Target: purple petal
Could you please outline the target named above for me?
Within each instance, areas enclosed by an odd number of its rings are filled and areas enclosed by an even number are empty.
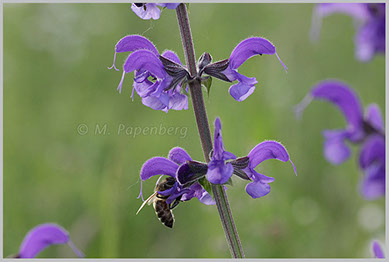
[[[208,170],[206,175],[208,181],[214,184],[223,184],[227,182],[232,175],[233,173],[233,167],[230,163],[226,163],[222,160],[213,160],[209,162],[208,166]]]
[[[353,132],[358,133],[360,128],[362,127],[363,116],[362,115],[362,107],[357,95],[354,91],[345,84],[339,81],[335,80],[325,80],[316,85],[311,91],[311,94],[314,99],[320,99],[325,100],[332,103],[340,109],[344,115],[349,125]]]
[[[271,42],[266,39],[258,37],[253,37],[244,40],[237,45],[232,52],[230,58],[230,66],[232,69],[236,69],[252,56],[257,55],[268,54],[270,55],[275,54],[275,46]]]
[[[18,258],[33,258],[45,248],[51,245],[68,243],[70,240],[68,232],[61,227],[55,224],[41,224],[32,229],[28,232],[21,245],[19,251]],[[78,254],[83,254],[73,246],[73,250]]]
[[[315,14],[318,16],[323,17],[331,15],[336,13],[340,13],[349,15],[359,20],[364,21],[369,18],[369,13],[366,4],[360,3],[324,3],[316,5]]]
[[[372,246],[372,250],[375,257],[376,258],[385,258],[383,251],[379,243],[377,242],[379,241],[373,241]]]
[[[183,201],[187,201],[193,198],[193,197],[197,197],[201,203],[205,204],[206,205],[214,205],[215,203],[211,196],[209,195],[207,191],[203,189],[201,185],[198,183],[196,183],[189,187],[190,191],[182,196],[181,200]]]
[[[169,159],[179,165],[180,165],[186,162],[186,161],[190,161],[192,160],[189,154],[183,149],[179,147],[174,147],[176,148],[171,149],[168,156]]]
[[[214,146],[213,151],[212,160],[223,160],[223,161],[236,158],[237,157],[233,154],[224,150],[223,139],[222,140],[221,129],[221,123],[220,118],[217,117],[214,124],[215,125],[214,140]]]
[[[251,168],[255,168],[257,166],[262,162],[269,159],[276,159],[281,161],[286,162],[289,160],[289,156],[284,146],[278,142],[274,141],[264,141],[253,148],[248,155],[250,161],[249,165]]]
[[[374,200],[378,198],[386,196],[385,195],[385,168],[384,163],[374,163],[368,167],[364,170],[365,176],[362,181],[361,184],[361,193],[366,200]]]
[[[322,132],[325,139],[324,144],[324,154],[327,160],[331,163],[335,165],[341,164],[342,163],[347,160],[350,156],[351,152],[349,148],[345,143],[345,139],[349,138],[349,132],[348,132],[344,130],[326,130]]]
[[[175,182],[172,188],[162,191],[158,191],[158,194],[165,196],[169,196],[171,195],[177,190],[178,184],[179,183]]]
[[[270,192],[270,185],[269,185],[266,183],[262,183],[258,181],[259,182],[252,182],[246,185],[246,192],[253,198],[258,198],[262,197],[266,195]]]
[[[133,52],[138,50],[145,49],[153,52],[157,57],[159,54],[156,48],[151,41],[144,37],[139,35],[128,35],[119,40],[115,47],[115,51],[118,53],[125,52]]]
[[[161,110],[166,112],[168,111],[168,107],[157,97],[149,97],[142,98],[142,103],[146,106],[151,108],[155,110]]]
[[[178,64],[182,64],[179,58],[176,53],[170,50],[167,50],[162,53],[162,56]]]
[[[155,157],[148,160],[143,164],[140,175],[141,179],[144,181],[155,175],[167,175],[175,178],[176,174],[176,172],[179,166],[177,164],[170,160],[162,157]]]
[[[190,193],[190,189],[186,188],[185,189],[179,190],[178,190],[173,194],[169,196],[166,200],[166,203],[169,204],[171,203],[179,197],[185,194]],[[179,189],[178,187],[177,189]]]
[[[259,83],[258,82],[255,77],[251,78],[249,78],[236,72],[238,81],[240,81],[238,83],[233,85],[229,88],[229,92],[232,97],[237,101],[243,101],[254,92],[255,88],[255,84]]]
[[[148,50],[139,50],[130,54],[124,64],[123,67],[124,72],[128,73],[133,71],[136,70],[145,71],[149,71],[151,74],[160,79],[166,78],[166,73],[165,71],[162,63],[156,55],[152,52]]]
[[[169,105],[169,109],[178,110],[187,110],[188,108],[188,98],[186,95],[175,92],[174,94],[170,96]]]
[[[141,82],[138,82],[135,78],[134,80],[133,87],[136,91],[139,96],[143,98],[148,96],[152,93],[155,92],[158,87],[160,83],[157,81],[154,83],[150,81],[147,79]]]
[[[211,196],[206,190],[202,189],[201,194],[202,195],[196,197],[198,198],[200,202],[206,205],[214,205],[216,204],[214,200],[213,200]]]
[[[355,43],[356,47],[355,52],[356,52],[356,56],[360,61],[365,62],[370,61],[373,57],[375,53],[376,49],[375,46],[375,25],[372,23],[368,23],[361,27],[360,28],[355,38]]]
[[[159,19],[161,12],[161,11],[157,6],[155,3],[148,3],[144,6],[138,7],[134,4],[131,5],[131,8],[134,13],[139,17],[145,20],[153,19],[155,20]]]
[[[379,131],[383,131],[384,129],[384,124],[382,115],[380,110],[377,104],[371,104],[366,108],[365,113],[365,121],[366,121],[376,129]]]
[[[117,53],[126,52],[131,52],[142,49],[146,49],[151,51],[157,55],[159,55],[157,50],[153,44],[146,38],[142,36],[138,35],[129,35],[119,40],[115,47],[115,52],[114,57],[113,64],[109,69],[115,68],[116,72],[120,70],[115,67],[116,55]]]
[[[169,9],[176,9],[177,7],[180,3],[158,3],[160,4],[156,4],[162,7],[165,7]]]
[[[371,135],[365,142],[362,147],[360,154],[359,160],[359,164],[362,169],[366,168],[370,165],[375,161],[378,161],[382,163],[385,163],[385,139],[379,135]]]

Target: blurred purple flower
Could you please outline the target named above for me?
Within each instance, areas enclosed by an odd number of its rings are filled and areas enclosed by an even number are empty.
[[[158,6],[165,8],[165,7],[169,9],[176,9],[176,7],[180,4],[178,3],[132,3],[131,8],[134,13],[139,17],[142,19],[147,20],[152,19],[156,20],[160,18],[161,11]]]
[[[358,25],[358,32],[355,37],[356,55],[359,60],[365,62],[371,60],[376,53],[385,53],[385,3],[324,3],[316,5],[313,16],[313,23],[311,33],[312,39],[317,39],[319,34],[322,20],[325,17],[335,13],[343,13],[352,16]]]
[[[47,247],[52,245],[61,244],[65,244],[67,243],[78,257],[84,257],[83,253],[76,248],[70,239],[68,232],[61,227],[55,224],[41,224],[30,230],[25,237],[20,247],[19,252],[16,256],[16,258],[34,258],[39,253]]]
[[[253,198],[258,198],[267,195],[270,191],[270,187],[268,183],[274,182],[274,178],[268,177],[258,173],[254,169],[262,162],[269,159],[276,159],[285,162],[290,161],[292,164],[296,174],[296,170],[294,165],[290,159],[286,149],[279,143],[275,141],[266,141],[261,143],[254,147],[246,157],[242,157],[237,159],[235,155],[224,150],[223,142],[221,134],[221,126],[220,119],[216,118],[215,125],[214,148],[210,163],[208,165],[207,180],[214,184],[223,184],[227,182],[233,174],[234,174],[245,180],[251,180],[253,181],[246,186],[247,193]]]
[[[361,192],[364,197],[369,200],[376,199],[385,195],[385,138],[380,135],[375,134],[368,137],[362,146],[359,158],[359,164],[365,175],[361,183]]]
[[[206,190],[202,188],[200,184],[196,181],[197,178],[190,177],[191,172],[185,172],[184,168],[190,168],[187,163],[194,163],[188,153],[183,149],[179,147],[174,147],[169,153],[168,158],[160,157],[155,157],[148,160],[143,164],[140,175],[142,183],[152,177],[158,175],[168,175],[176,180],[175,184],[171,189],[157,193],[168,197],[165,203],[170,204],[177,199],[180,201],[188,201],[194,197],[198,198],[201,203],[208,205],[216,204]],[[143,200],[142,185],[139,197]],[[202,164],[199,168],[204,167]],[[180,168],[181,172],[177,172]],[[180,173],[180,177],[178,177],[178,173]]]
[[[372,244],[372,248],[373,254],[375,258],[385,258],[383,251],[380,245],[377,241],[373,241]]]
[[[123,38],[116,44],[113,64],[109,69],[115,68],[115,70],[120,71],[115,67],[116,54],[124,52],[132,52],[127,58],[123,66],[123,72],[121,80],[118,87],[119,93],[121,90],[125,74],[135,71],[134,76],[133,90],[131,97],[133,100],[134,89],[142,99],[143,104],[155,110],[161,110],[167,113],[170,109],[177,110],[188,109],[188,100],[187,96],[181,93],[181,83],[187,75],[187,70],[182,66],[178,57],[173,51],[167,50],[160,56],[155,46],[145,37],[138,35],[130,35]]]
[[[352,143],[359,144],[363,143],[360,155],[359,167],[365,172],[365,177],[362,183],[361,189],[363,196],[367,199],[374,199],[385,194],[385,133],[383,121],[379,108],[376,104],[372,104],[367,107],[364,116],[362,106],[355,92],[344,83],[336,80],[325,80],[317,84],[296,108],[296,113],[299,118],[304,110],[310,103],[314,99],[327,101],[332,103],[340,109],[346,118],[347,126],[345,129],[330,130],[324,130],[323,134],[325,139],[324,146],[324,155],[329,162],[336,165],[340,164],[349,158],[351,154],[350,148],[346,145],[347,141]]]
[[[283,66],[286,72],[287,68],[282,62],[275,50],[275,46],[267,39],[258,37],[251,37],[240,42],[234,49],[228,59],[220,61],[210,64],[212,58],[208,54],[207,62],[200,66],[200,76],[202,72],[228,82],[238,81],[238,83],[233,85],[229,88],[229,92],[236,101],[243,101],[254,92],[255,86],[258,82],[255,77],[250,78],[238,73],[238,68],[247,60],[253,56],[266,54],[271,55],[275,54]]]

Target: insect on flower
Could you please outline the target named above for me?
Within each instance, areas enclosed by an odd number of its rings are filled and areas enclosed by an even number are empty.
[[[172,190],[176,184],[176,179],[172,177],[168,177],[160,182],[158,181],[155,188],[155,192],[147,199],[143,203],[139,209],[136,214],[138,214],[141,210],[146,204],[150,205],[152,203],[157,216],[162,223],[163,224],[172,229],[174,221],[174,216],[171,210],[178,205],[180,201],[181,197],[180,195],[173,203],[168,204],[166,201],[169,196],[167,194],[166,196],[159,193],[157,193],[161,191]]]

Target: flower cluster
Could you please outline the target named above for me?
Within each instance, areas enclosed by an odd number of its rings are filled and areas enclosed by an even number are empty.
[[[271,55],[275,54],[286,70],[286,67],[279,58],[274,45],[266,39],[258,37],[254,37],[246,39],[239,43],[232,52],[229,58],[211,64],[212,58],[210,54],[205,53],[199,58],[198,65],[199,71],[198,76],[191,76],[186,68],[181,62],[178,56],[172,50],[166,50],[160,55],[158,51],[151,41],[144,37],[139,35],[129,35],[119,40],[115,47],[115,52],[113,64],[109,69],[115,68],[115,70],[120,71],[115,67],[116,53],[130,52],[123,66],[123,71],[122,78],[118,87],[119,92],[121,91],[125,73],[135,72],[131,99],[134,95],[134,90],[142,99],[143,104],[155,110],[161,110],[167,112],[171,109],[176,110],[188,109],[188,99],[184,89],[184,85],[195,78],[200,79],[204,79],[207,77],[214,77],[229,82],[238,81],[238,83],[231,86],[229,92],[234,99],[238,101],[243,101],[254,92],[255,86],[258,82],[255,77],[250,78],[238,73],[237,69],[247,60],[255,55],[267,54]],[[203,73],[208,76],[202,77]]]
[[[359,28],[355,38],[356,56],[360,61],[370,61],[376,53],[385,53],[385,3],[324,3],[316,5],[314,13],[314,22],[312,29],[313,37],[316,38],[320,30],[321,20],[325,17],[335,13],[343,13],[352,16],[359,25]]]
[[[187,201],[196,196],[202,203],[209,205],[214,203],[212,199],[205,189],[200,185],[199,180],[205,177],[211,184],[226,184],[230,179],[233,174],[245,180],[251,181],[246,187],[246,192],[253,198],[259,198],[266,195],[270,192],[270,187],[269,183],[273,182],[274,178],[266,176],[255,171],[255,168],[264,161],[270,159],[276,159],[285,162],[290,161],[296,174],[296,170],[285,148],[279,143],[275,141],[266,141],[259,144],[252,149],[247,156],[238,158],[232,153],[225,151],[221,134],[221,123],[218,117],[215,122],[214,147],[211,158],[211,160],[208,164],[194,161],[184,149],[177,147],[171,150],[168,158],[159,157],[155,157],[145,162],[141,170],[140,178],[144,181],[155,175],[166,175],[175,178],[175,185],[169,190],[158,192],[160,194],[168,197],[166,201],[169,204],[176,200],[181,201]],[[142,197],[142,188],[140,195]]]
[[[296,108],[297,115],[300,115],[308,104],[314,99],[327,101],[338,107],[344,115],[347,121],[347,126],[345,129],[331,130],[326,130],[322,133],[325,139],[324,144],[324,154],[327,160],[333,164],[341,164],[350,157],[351,151],[345,142],[350,142],[361,146],[359,157],[359,166],[364,171],[365,176],[361,184],[361,192],[366,199],[375,199],[385,195],[385,133],[383,119],[377,104],[370,104],[366,109],[364,115],[362,106],[355,92],[342,82],[335,80],[326,80],[317,84]]]
[[[23,241],[20,247],[19,251],[17,255],[13,256],[15,258],[33,258],[37,256],[40,252],[49,246],[59,244],[68,244],[72,249],[75,254],[79,257],[84,257],[83,253],[77,249],[71,240],[67,231],[58,225],[48,223],[50,224],[42,224],[35,227],[28,232]]]
[[[175,9],[180,4],[178,3],[133,3],[131,6],[132,11],[138,16],[143,19],[146,20],[152,19],[156,20],[160,18],[161,12],[160,8],[158,6],[163,7],[161,8]]]

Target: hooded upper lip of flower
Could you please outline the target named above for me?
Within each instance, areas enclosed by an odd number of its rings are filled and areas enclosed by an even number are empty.
[[[300,117],[305,108],[308,106],[313,99],[324,100],[332,103],[340,109],[346,118],[347,126],[345,129],[331,130],[325,130],[323,134],[325,138],[324,149],[325,156],[330,163],[335,164],[339,164],[348,159],[351,153],[349,148],[345,145],[345,141],[360,142],[370,133],[375,132],[384,135],[383,121],[378,106],[373,104],[368,107],[364,118],[362,106],[358,98],[357,94],[344,83],[337,80],[325,80],[318,83],[303,100],[301,103],[296,106],[296,113],[297,117]]]
[[[167,205],[171,203],[175,200],[178,199],[182,201],[187,201],[194,197],[198,198],[200,202],[207,205],[211,205],[215,204],[210,195],[201,186],[196,180],[186,181],[187,183],[183,184],[179,182],[178,176],[178,172],[179,168],[185,166],[186,163],[192,162],[192,160],[188,153],[183,149],[178,147],[174,147],[169,153],[168,158],[160,157],[156,157],[152,158],[145,162],[142,167],[140,175],[142,182],[149,179],[151,177],[157,175],[166,175],[175,178],[176,182],[172,189],[160,192],[157,193],[169,196],[166,201]],[[142,197],[143,201],[142,188],[141,186],[141,191],[139,197]]]
[[[124,52],[132,52],[127,58],[123,66],[123,71],[122,78],[118,87],[120,93],[125,74],[135,71],[132,96],[133,99],[134,89],[142,99],[143,104],[155,110],[162,110],[166,112],[170,109],[179,110],[188,109],[188,101],[187,96],[181,93],[181,83],[187,75],[187,70],[182,66],[178,57],[173,51],[167,50],[160,55],[154,45],[145,37],[137,35],[130,35],[123,38],[116,44],[113,65],[109,69],[114,68],[118,71],[115,65],[116,54]],[[165,67],[171,70],[166,72]]]
[[[211,183],[218,184],[223,184],[227,182],[234,173],[241,178],[247,180],[251,180],[253,181],[246,186],[246,190],[249,195],[254,198],[258,198],[264,196],[270,192],[270,187],[268,183],[274,182],[274,178],[268,177],[258,173],[254,169],[262,162],[269,159],[276,159],[285,162],[289,161],[292,163],[294,170],[297,176],[297,171],[286,150],[279,142],[273,141],[266,141],[261,143],[254,147],[246,157],[238,158],[233,154],[224,150],[223,142],[221,134],[221,123],[218,117],[215,122],[214,148],[210,163],[208,165],[207,178]]]
[[[266,54],[271,55],[275,54],[283,66],[286,72],[287,67],[284,65],[276,52],[275,47],[269,40],[259,37],[251,37],[240,42],[234,49],[228,59],[220,61],[210,64],[212,59],[209,54],[203,54],[199,61],[200,76],[202,72],[203,72],[211,76],[213,76],[224,81],[232,82],[236,80],[239,82],[233,85],[229,88],[229,92],[236,101],[243,101],[254,92],[255,86],[258,82],[255,77],[249,78],[237,72],[238,68],[247,60],[253,56]]]
[[[385,3],[322,3],[316,5],[313,17],[313,21],[311,31],[311,36],[313,40],[318,39],[318,37],[320,30],[322,18],[335,13],[343,13],[351,16],[360,24],[359,29],[355,38],[356,51],[356,55],[359,60],[365,62],[371,60],[375,53],[381,52],[381,54],[385,52]]]
[[[155,20],[159,19],[161,14],[161,10],[157,6],[164,7],[165,7],[169,9],[174,9],[180,4],[178,3],[132,3],[131,8],[134,13],[139,17],[145,20],[153,19]]]
[[[70,239],[68,232],[64,229],[58,225],[50,223],[39,225],[30,230],[25,237],[20,247],[18,255],[15,257],[20,258],[33,258],[39,253],[47,247],[51,245],[59,244],[63,244],[67,243],[73,250],[75,254],[79,257],[84,257],[83,253],[76,248]]]

